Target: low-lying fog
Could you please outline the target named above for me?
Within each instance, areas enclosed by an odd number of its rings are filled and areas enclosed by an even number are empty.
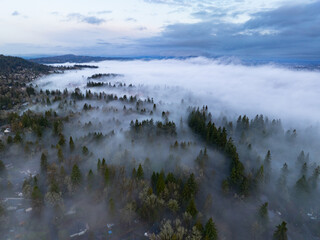
[[[5,212],[0,220],[0,236],[3,230],[9,240],[13,236],[29,236],[24,239],[58,239],[99,239],[104,239],[111,234],[117,239],[124,239],[123,234],[130,231],[142,235],[141,239],[173,239],[173,237],[161,238],[161,234],[170,228],[164,224],[164,220],[174,220],[178,231],[178,222],[182,220],[185,233],[175,239],[217,239],[204,237],[207,231],[202,231],[198,223],[205,225],[211,216],[216,224],[219,239],[271,239],[276,228],[284,220],[288,225],[288,239],[319,239],[320,208],[318,201],[320,196],[319,185],[320,168],[319,99],[317,95],[320,85],[320,72],[295,70],[273,65],[248,66],[232,63],[225,63],[203,58],[192,58],[187,60],[111,61],[85,64],[99,67],[49,75],[35,81],[35,93],[17,114],[9,114],[8,120],[12,132],[2,136],[0,157],[7,171],[0,184]],[[209,108],[194,112],[190,107],[200,107],[206,104]],[[105,74],[112,73],[120,75],[100,75],[89,78],[98,73]]]
[[[320,116],[318,90],[320,86],[320,73],[315,71],[296,70],[274,65],[246,66],[240,64],[226,63],[205,58],[199,57],[185,60],[172,59],[168,60],[157,60],[145,61],[141,60],[129,61],[107,61],[87,64],[100,66],[98,69],[88,69],[77,71],[72,71],[59,75],[53,75],[41,79],[36,82],[41,88],[56,89],[72,89],[76,87],[85,88],[89,76],[96,73],[116,73],[125,75],[120,79],[128,84],[148,86],[150,91],[149,95],[160,101],[177,102],[191,94],[195,96],[197,100],[196,105],[208,105],[211,113],[228,115],[233,117],[246,114],[252,117],[258,114],[263,114],[273,118],[281,118],[286,126],[296,128],[300,126],[301,122],[316,125]],[[169,94],[164,86],[184,88],[184,92],[174,90]]]

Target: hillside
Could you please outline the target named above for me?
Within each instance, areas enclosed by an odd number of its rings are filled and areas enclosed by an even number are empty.
[[[29,60],[36,63],[48,64],[59,63],[64,63],[68,62],[73,63],[77,63],[96,62],[108,60],[113,60],[117,59],[118,60],[125,60],[125,58],[119,58],[101,57],[81,56],[74,55],[70,54],[66,55],[58,56],[39,58],[31,59]]]
[[[37,74],[42,74],[47,73],[49,72],[51,68],[47,66],[36,63],[17,57],[8,56],[0,55],[0,75],[4,75],[11,74],[15,73],[15,74],[30,70],[34,73]]]

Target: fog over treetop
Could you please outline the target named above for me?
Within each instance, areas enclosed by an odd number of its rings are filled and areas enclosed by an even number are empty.
[[[301,121],[313,125],[317,124],[320,114],[318,107],[320,103],[317,89],[320,89],[320,73],[315,71],[300,71],[273,65],[247,66],[199,57],[182,60],[173,59],[165,60],[157,60],[145,61],[141,60],[127,61],[109,61],[94,63],[100,68],[68,72],[63,75],[52,75],[41,79],[36,82],[41,87],[51,89],[72,89],[76,87],[85,88],[87,81],[87,77],[97,73],[116,73],[125,75],[120,79],[129,84],[142,85],[150,87],[159,86],[167,86],[185,88],[184,95],[178,95],[176,90],[168,95],[168,91],[150,90],[149,95],[163,101],[162,97],[167,96],[165,101],[174,102],[179,101],[188,94],[194,94],[199,100],[198,105],[204,104],[208,105],[213,113],[218,114],[222,113],[233,116],[244,114],[252,116],[259,113],[267,115],[273,118],[280,118],[291,127],[298,127]]]

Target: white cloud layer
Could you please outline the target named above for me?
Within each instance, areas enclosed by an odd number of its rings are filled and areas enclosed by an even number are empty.
[[[119,61],[107,61],[96,64],[101,68],[68,73],[64,75],[55,75],[38,81],[40,86],[50,80],[50,84],[42,88],[71,88],[86,86],[86,77],[90,76],[95,73],[119,73],[125,75],[124,79],[127,83],[142,84],[149,86],[169,86],[182,88],[188,92],[170,91],[162,88],[155,90],[151,88],[150,96],[158,96],[158,100],[166,99],[168,103],[180,101],[182,97],[193,96],[197,101],[192,103],[198,105],[207,104],[212,112],[218,114],[222,113],[232,116],[243,114],[254,116],[258,114],[263,114],[273,118],[281,118],[288,127],[295,127],[305,123],[316,125],[320,118],[320,100],[318,92],[320,88],[320,73],[315,71],[300,71],[283,68],[272,65],[252,66],[246,66],[238,64],[227,64],[204,58],[195,58],[186,60]]]

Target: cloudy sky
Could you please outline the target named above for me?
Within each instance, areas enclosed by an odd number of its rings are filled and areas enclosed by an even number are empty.
[[[71,53],[75,54],[113,56],[184,56],[193,55],[216,56],[232,56],[247,59],[262,59],[320,60],[320,1],[308,0],[197,0],[81,0],[74,1],[68,0],[0,0],[0,53],[14,55],[51,55]]]

